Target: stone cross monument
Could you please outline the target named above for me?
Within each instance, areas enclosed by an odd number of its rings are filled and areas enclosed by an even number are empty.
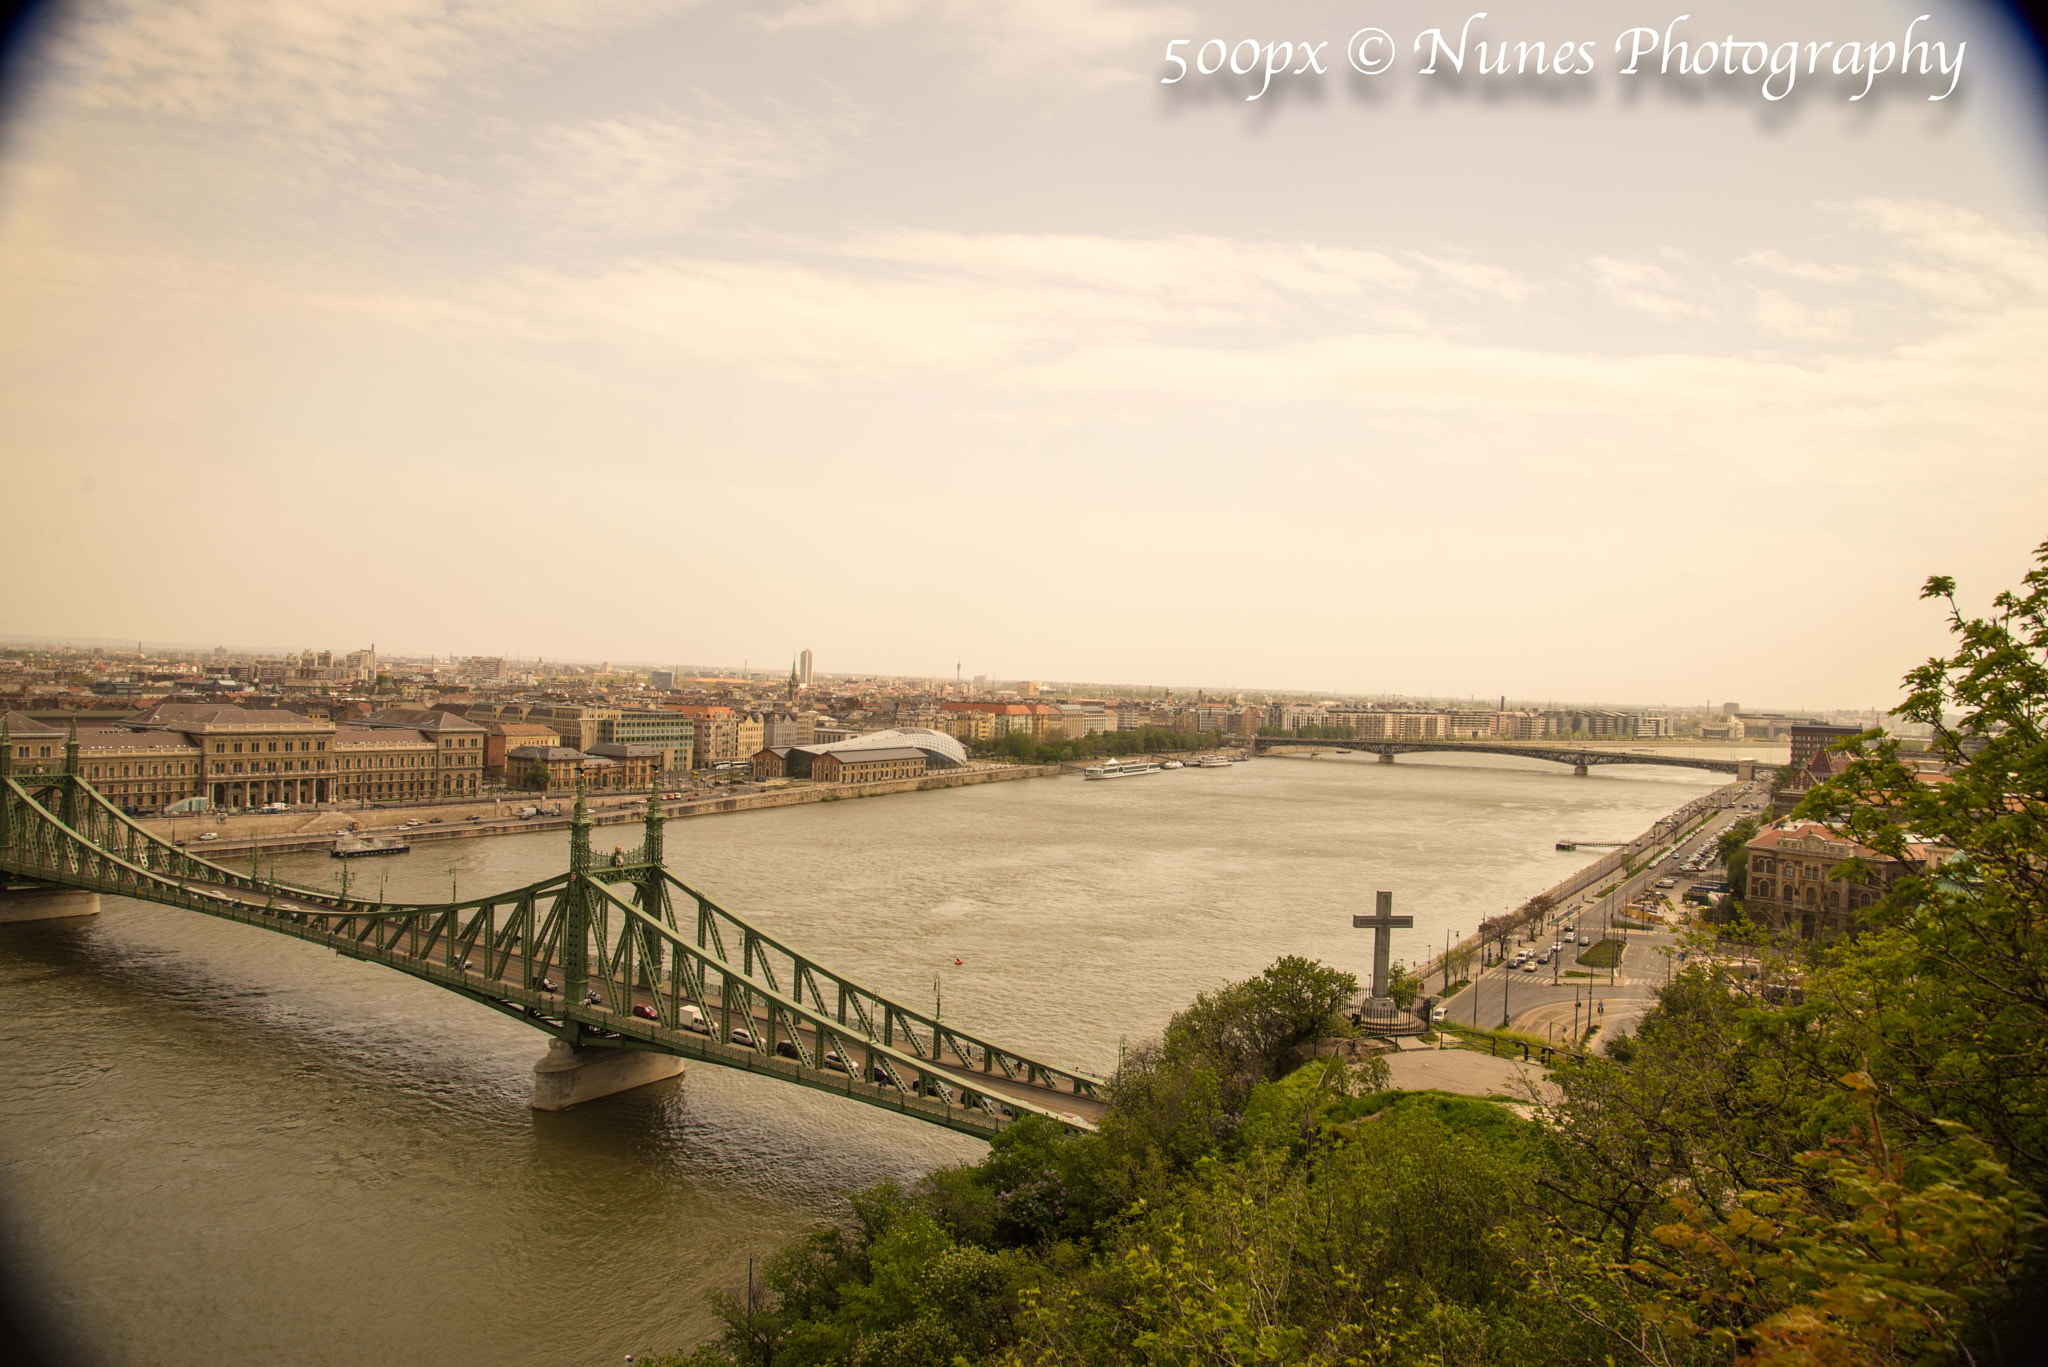
[[[1392,911],[1393,895],[1390,891],[1377,891],[1375,913],[1370,916],[1353,914],[1353,928],[1371,928],[1375,934],[1370,998],[1377,1004],[1387,1004],[1387,984],[1390,954],[1390,930],[1397,928],[1411,928],[1414,923],[1412,916],[1395,916]]]

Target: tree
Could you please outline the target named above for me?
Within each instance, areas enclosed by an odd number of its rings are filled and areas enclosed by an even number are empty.
[[[1386,987],[1388,995],[1398,1009],[1405,1011],[1412,1007],[1422,989],[1422,980],[1404,965],[1397,965],[1391,969]]]
[[[523,775],[522,786],[529,791],[546,791],[550,785],[550,778],[547,766],[543,760],[533,759]]]
[[[2048,1192],[2048,1071],[2040,1067],[2041,1040],[2048,1037],[2048,694],[2048,542],[2018,589],[1999,593],[1986,616],[1964,615],[1951,577],[1930,577],[1920,596],[1943,603],[1955,647],[1906,675],[1907,699],[1894,715],[1932,729],[1928,754],[1947,768],[1937,783],[1903,758],[1899,741],[1874,730],[1845,742],[1846,772],[1816,784],[1797,809],[1907,869],[1875,905],[1860,912],[1868,928],[1853,956],[1816,985],[1838,1009],[1837,1051],[1812,1063],[1834,1077],[1853,1068],[1879,1077],[1886,1115],[1915,1138],[1936,1143],[1942,1120],[1970,1125],[2037,1192]],[[1850,860],[1836,870],[1836,878],[1868,883],[1873,875],[1864,860]]]
[[[1716,847],[1717,858],[1726,867],[1728,880],[1736,900],[1740,901],[1746,886],[1748,842],[1756,837],[1759,829],[1759,822],[1754,817],[1746,817],[1732,825],[1717,838]]]

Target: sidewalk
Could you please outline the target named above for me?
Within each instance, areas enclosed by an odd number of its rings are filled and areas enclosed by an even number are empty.
[[[1392,1051],[1385,1056],[1394,1086],[1406,1090],[1435,1090],[1480,1097],[1491,1097],[1518,1103],[1552,1103],[1562,1095],[1558,1087],[1548,1081],[1541,1066],[1516,1059],[1504,1059],[1461,1048]]]

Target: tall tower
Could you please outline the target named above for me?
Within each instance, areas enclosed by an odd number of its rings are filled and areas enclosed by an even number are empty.
[[[800,666],[799,673],[801,684],[807,687],[813,682],[813,656],[811,651],[807,648],[801,651],[799,659]]]

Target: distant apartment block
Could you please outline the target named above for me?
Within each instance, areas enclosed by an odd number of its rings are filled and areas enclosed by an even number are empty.
[[[685,705],[672,710],[692,721],[694,727],[691,755],[691,767],[701,770],[736,761],[744,755],[739,746],[740,717],[732,708],[719,705]]]
[[[659,751],[661,773],[689,768],[694,744],[695,723],[689,718],[669,709],[621,710],[619,716],[602,721],[600,744],[643,746]]]

